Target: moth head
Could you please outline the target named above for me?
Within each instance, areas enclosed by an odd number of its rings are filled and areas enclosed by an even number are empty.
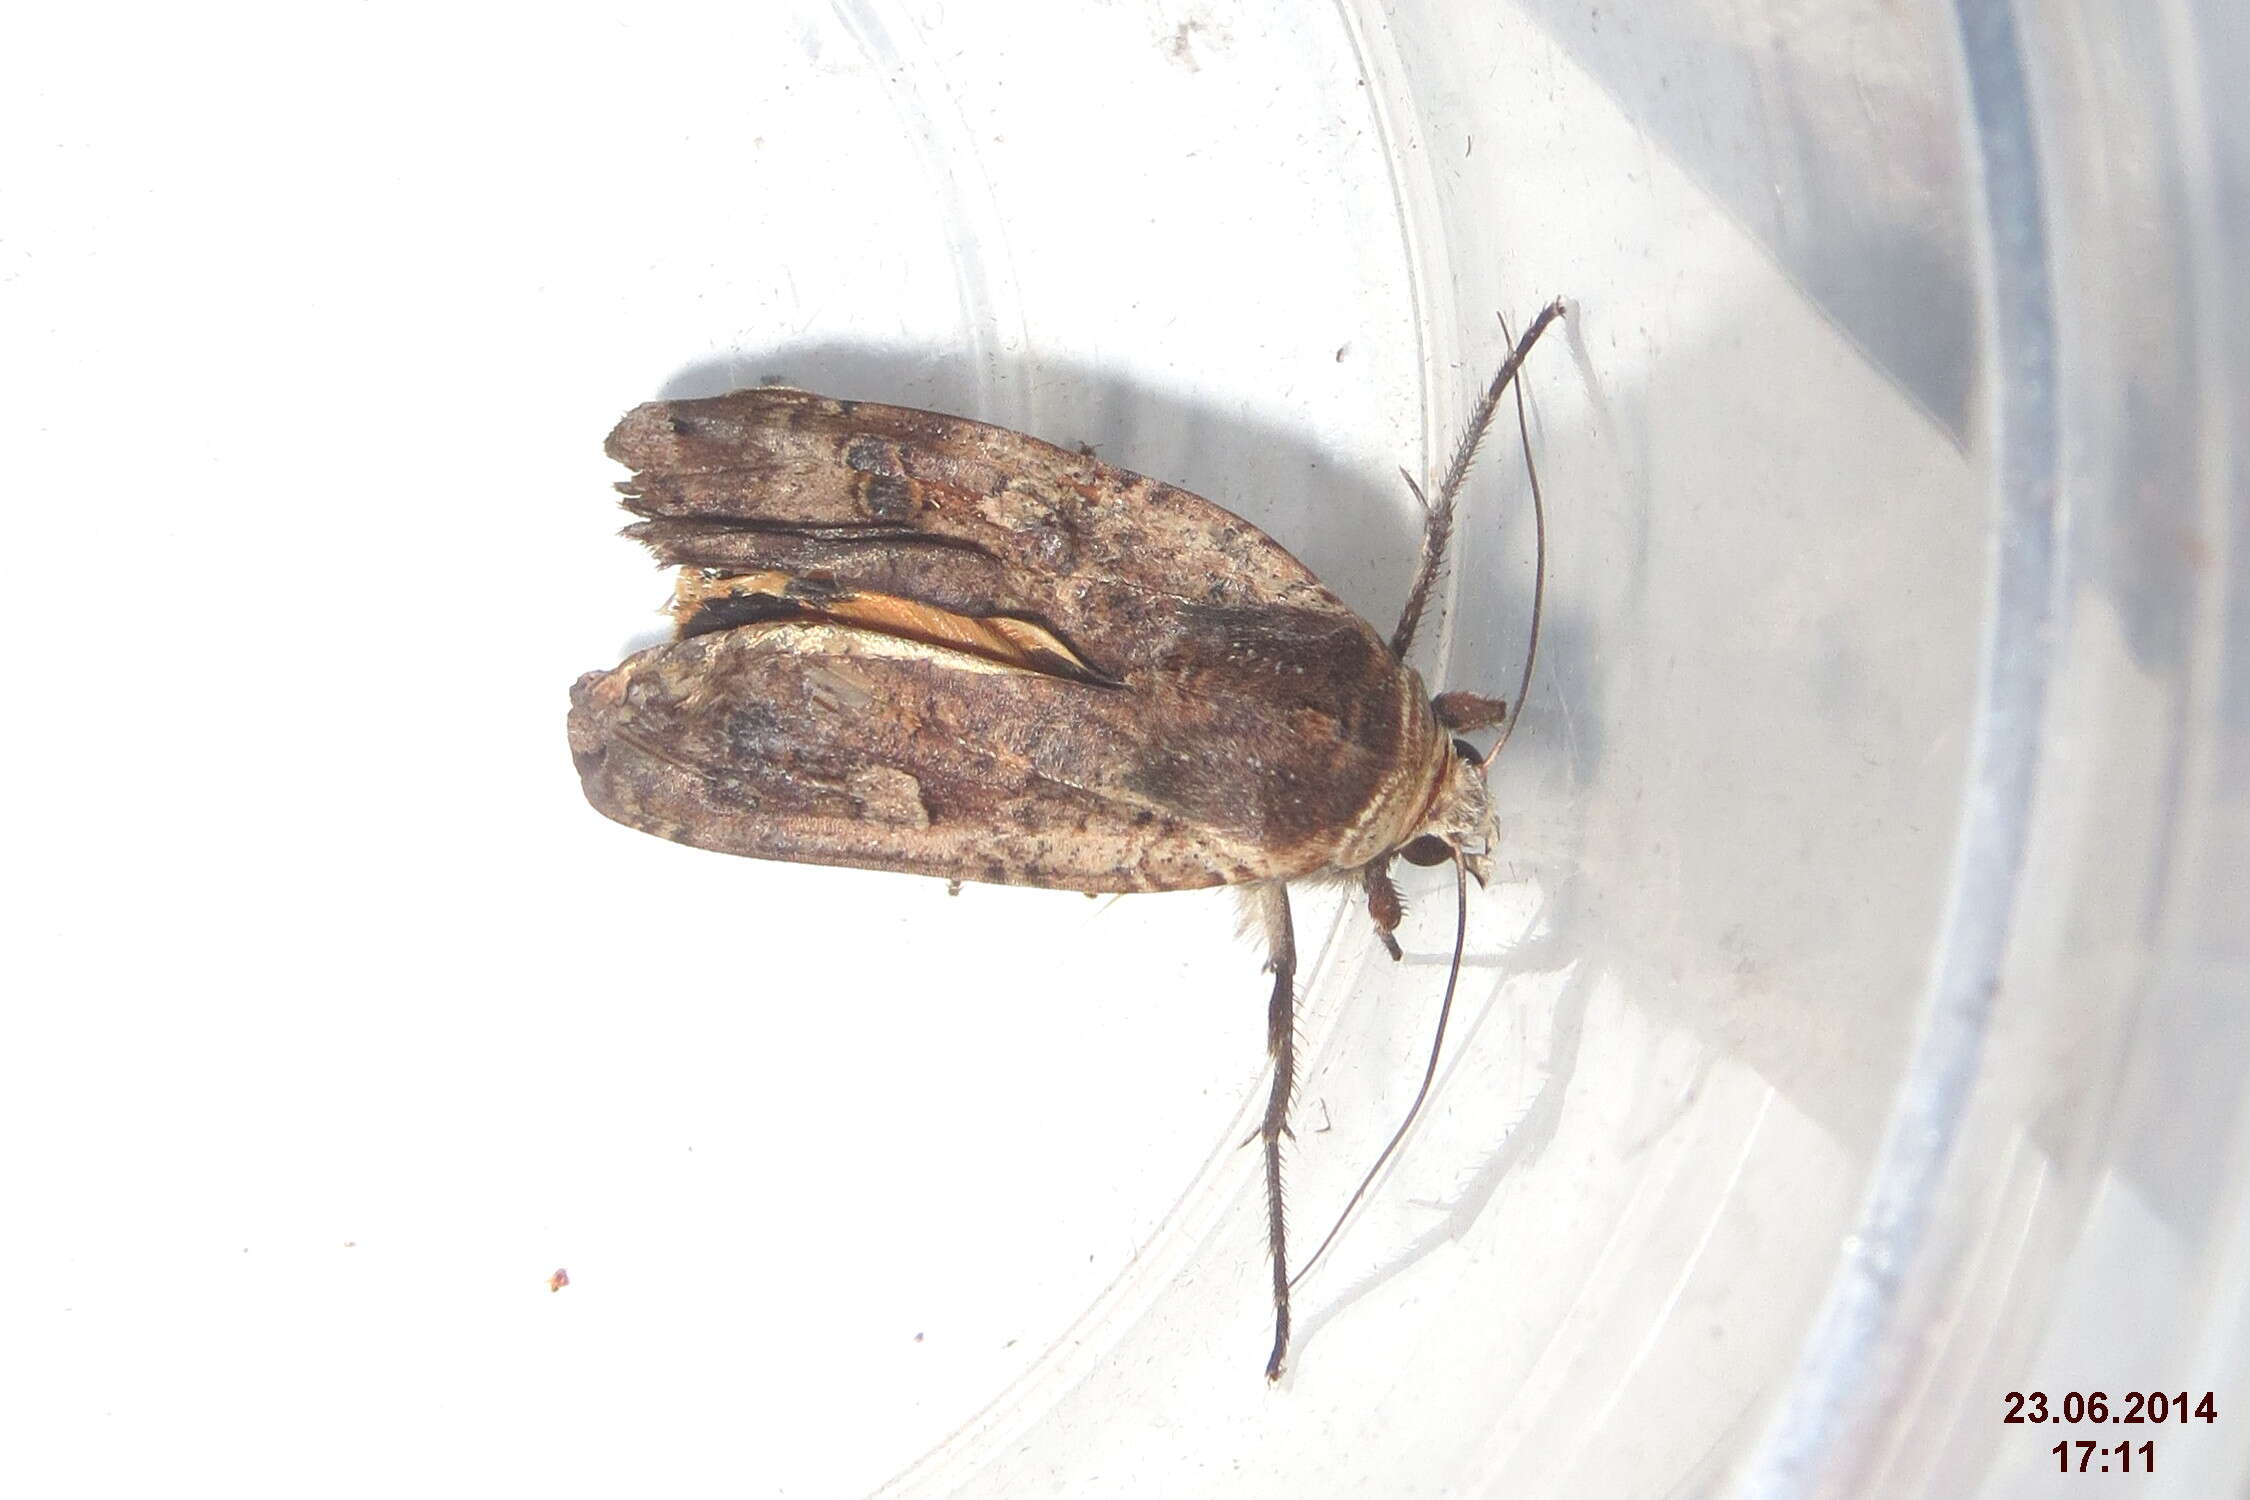
[[[1410,863],[1425,867],[1449,863],[1458,857],[1481,886],[1488,880],[1492,849],[1497,841],[1497,822],[1489,795],[1484,759],[1465,739],[1452,740],[1453,751],[1421,832],[1397,852]]]

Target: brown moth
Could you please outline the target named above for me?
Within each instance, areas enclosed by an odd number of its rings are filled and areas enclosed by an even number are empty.
[[[608,437],[607,452],[634,472],[619,488],[640,521],[626,530],[679,572],[673,608],[678,637],[574,684],[568,734],[587,798],[604,816],[706,850],[764,858],[1096,893],[1243,886],[1269,947],[1272,1083],[1262,1128],[1276,1329],[1267,1375],[1278,1379],[1288,1348],[1291,1300],[1280,1169],[1294,1078],[1294,942],[1285,882],[1315,876],[1356,881],[1391,955],[1402,910],[1389,862],[1454,863],[1464,925],[1467,874],[1483,879],[1495,833],[1482,760],[1454,733],[1502,726],[1505,705],[1468,692],[1430,696],[1405,658],[1444,555],[1455,498],[1504,391],[1562,303],[1543,308],[1484,392],[1427,515],[1421,561],[1398,624],[1387,642],[1273,539],[1203,498],[1028,436],[964,419],[771,387],[636,407]]]

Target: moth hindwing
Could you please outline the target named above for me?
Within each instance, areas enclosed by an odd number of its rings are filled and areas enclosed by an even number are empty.
[[[633,472],[619,487],[638,522],[627,530],[678,572],[674,639],[577,681],[569,737],[588,801],[616,822],[683,843],[745,856],[1096,893],[1245,885],[1268,942],[1274,1082],[1261,1132],[1268,1186],[1277,1331],[1267,1373],[1278,1378],[1287,1349],[1290,1281],[1281,1217],[1280,1158],[1292,1082],[1294,952],[1285,882],[1340,873],[1360,882],[1387,946],[1401,907],[1387,872],[1394,855],[1480,870],[1492,834],[1482,762],[1457,750],[1452,732],[1493,724],[1498,701],[1458,692],[1432,699],[1406,659],[1477,438],[1558,303],[1542,311],[1487,390],[1454,463],[1429,503],[1424,553],[1398,627],[1384,639],[1273,539],[1201,497],[1031,437],[961,418],[770,387],[636,407],[609,436],[608,452]]]

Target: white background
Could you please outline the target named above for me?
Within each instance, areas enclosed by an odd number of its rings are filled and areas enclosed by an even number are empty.
[[[0,1405],[19,1493],[108,1494],[217,1482],[232,1492],[860,1493],[911,1461],[1031,1365],[1120,1273],[1207,1165],[1248,1187],[1236,1116],[1260,1085],[1265,982],[1224,893],[1118,902],[735,862],[626,833],[580,801],[562,733],[569,682],[652,638],[666,586],[618,527],[601,437],[629,404],[767,378],[974,413],[1194,486],[1285,531],[1371,614],[1394,608],[1413,534],[1394,466],[1420,463],[1419,369],[1397,240],[1353,224],[1351,205],[1382,198],[1364,94],[1333,40],[1131,5],[1038,19],[882,5],[481,11],[447,7],[239,7],[19,16],[0,93],[8,223],[0,234],[0,413],[9,482],[14,971],[5,1057]],[[1223,1361],[1254,1394],[1266,1337],[1258,1214],[1244,1198]]]

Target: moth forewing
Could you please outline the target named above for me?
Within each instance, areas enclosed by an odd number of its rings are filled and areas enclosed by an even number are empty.
[[[1275,1073],[1261,1126],[1277,1329],[1267,1373],[1278,1378],[1287,1352],[1291,1299],[1280,1167],[1294,1080],[1294,940],[1285,882],[1317,875],[1358,880],[1387,944],[1401,908],[1386,871],[1392,854],[1482,859],[1492,831],[1481,762],[1457,751],[1451,732],[1491,713],[1493,701],[1459,693],[1432,700],[1406,658],[1475,442],[1515,369],[1560,304],[1543,312],[1496,378],[1429,509],[1428,538],[1406,611],[1387,641],[1264,532],[1197,496],[1024,435],[960,418],[773,388],[636,407],[610,436],[608,451],[635,471],[619,488],[641,521],[628,531],[680,572],[673,609],[679,637],[577,682],[568,726],[573,753],[591,804],[624,825],[711,850],[757,857],[1096,893],[1247,886],[1274,977],[1267,1026]]]

